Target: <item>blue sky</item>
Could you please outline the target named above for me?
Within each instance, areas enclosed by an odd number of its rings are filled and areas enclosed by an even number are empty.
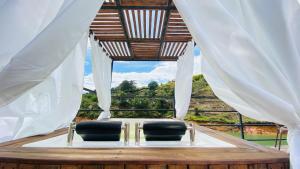
[[[155,61],[115,61],[113,66],[112,83],[112,87],[116,86],[124,80],[134,80],[138,86],[143,86],[147,85],[151,81],[156,81],[160,83],[164,83],[175,79],[176,69],[176,62],[171,62],[161,61],[163,62]],[[94,89],[92,74],[91,51],[88,47],[85,65],[85,87],[92,89]],[[194,70],[194,74],[199,74],[200,70],[200,48],[195,47],[194,51],[195,61]]]
[[[132,61],[130,62],[116,62],[114,63],[113,72],[121,72],[119,73],[126,72],[149,72],[153,70],[160,62],[158,61]],[[88,75],[92,73],[91,60],[91,49],[87,50],[87,54],[85,66],[85,75]],[[194,55],[197,56],[201,55],[200,54],[200,49],[197,47],[195,47],[194,51]]]

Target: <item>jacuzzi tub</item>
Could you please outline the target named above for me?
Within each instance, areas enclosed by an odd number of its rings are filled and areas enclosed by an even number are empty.
[[[235,147],[235,145],[226,142],[208,135],[196,130],[196,135],[195,142],[192,146],[189,139],[189,133],[187,132],[183,137],[181,141],[148,141],[146,142],[143,136],[143,133],[141,133],[141,141],[139,145],[135,145],[134,134],[134,127],[136,122],[152,121],[165,120],[172,120],[170,119],[112,119],[115,120],[120,120],[124,122],[130,122],[130,137],[129,144],[125,145],[123,141],[83,141],[81,137],[75,133],[73,143],[70,147],[67,143],[67,134],[65,134],[47,139],[23,145],[23,147],[49,147],[56,148],[54,147],[72,148],[76,147],[77,148],[107,148],[128,147]],[[123,134],[122,136],[121,138],[123,138]]]

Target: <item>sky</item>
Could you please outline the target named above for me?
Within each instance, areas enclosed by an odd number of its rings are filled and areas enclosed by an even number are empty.
[[[112,87],[116,87],[124,80],[134,80],[137,86],[140,87],[147,86],[150,81],[156,81],[161,84],[175,79],[176,71],[177,67],[175,61],[114,61],[113,65],[112,82]],[[91,50],[90,45],[88,45],[87,54],[85,64],[85,68],[84,87],[94,90],[95,88],[93,80],[92,70],[91,55]],[[201,69],[200,50],[197,46],[194,49],[194,74],[201,74]]]

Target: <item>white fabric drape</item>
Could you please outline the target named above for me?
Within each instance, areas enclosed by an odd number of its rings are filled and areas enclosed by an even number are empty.
[[[174,0],[176,6],[188,27],[194,39],[201,49],[203,54],[203,66],[202,70],[208,82],[211,86],[217,96],[246,116],[261,120],[265,120],[287,125],[289,130],[288,139],[290,150],[290,158],[293,169],[300,168],[300,148],[297,144],[300,140],[300,39],[300,6],[297,0],[253,0],[249,1],[231,0],[188,0],[184,1],[178,0]]]
[[[186,50],[183,56],[179,57],[177,61],[177,69],[175,81],[175,100],[176,118],[183,120],[188,111],[190,103],[191,96],[192,90],[193,69],[194,63],[194,59],[193,52],[194,46],[193,42],[189,42],[187,46]]]
[[[99,107],[103,110],[100,115],[99,114],[98,120],[110,118],[111,114],[110,115],[111,97],[111,87],[112,63],[112,59],[108,57],[104,51],[103,51],[102,47],[99,46],[98,41],[95,41],[93,37],[90,40],[92,51],[92,63],[93,77],[97,94],[98,102]]]
[[[8,104],[28,90],[42,82],[59,66],[74,48],[83,35],[88,29],[90,23],[96,14],[104,0],[62,0],[47,0],[43,1],[33,0],[26,1],[18,0],[12,0],[10,1],[5,1],[1,3],[0,16],[1,25],[0,30],[0,44],[1,48],[0,53],[0,107]]]
[[[46,80],[28,91],[20,97],[6,106],[2,107],[0,110],[0,142],[39,134],[44,134],[65,126],[71,122],[77,113],[80,105],[83,85],[84,59],[85,60],[87,41],[87,32],[66,59]]]

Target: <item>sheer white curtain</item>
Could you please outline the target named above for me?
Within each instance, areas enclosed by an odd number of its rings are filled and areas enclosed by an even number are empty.
[[[36,0],[29,0],[25,1],[19,0],[10,0],[6,1],[2,1],[0,4],[0,19],[3,23],[0,28],[0,35],[1,37],[0,42],[1,46],[0,51],[0,72],[6,64],[11,60],[11,58],[23,48],[39,33],[52,21],[63,4],[64,1],[58,0],[46,0],[42,1]]]
[[[48,0],[42,1],[29,0],[25,2],[21,0],[13,0],[1,2],[0,17],[1,24],[0,31],[0,44],[1,48],[0,53],[0,106],[4,106],[20,96],[25,92],[45,80],[63,61],[74,48],[83,35],[88,29],[90,23],[96,14],[104,0],[67,0],[61,1],[57,0],[51,1]]]
[[[176,6],[187,25],[194,39],[202,50],[203,55],[203,73],[217,96],[246,116],[261,120],[265,120],[287,125],[289,130],[288,139],[290,150],[290,155],[291,163],[293,168],[300,168],[300,148],[297,144],[300,140],[300,39],[300,6],[297,0],[253,0],[249,1],[231,0],[188,0],[184,1],[178,0],[174,0]]]
[[[92,51],[92,63],[93,77],[97,94],[99,108],[100,106],[103,110],[99,116],[98,118],[99,120],[104,119],[110,118],[111,114],[110,115],[111,97],[111,81],[112,61],[103,50],[103,48],[99,46],[98,41],[95,41],[93,36],[90,40]]]
[[[70,123],[77,113],[80,105],[83,85],[84,59],[85,60],[87,41],[87,32],[66,59],[48,78],[38,85],[34,87],[18,98],[14,101],[0,109],[0,142],[24,137],[34,135],[47,133],[59,128],[63,127]]]
[[[191,96],[192,90],[193,69],[194,63],[194,59],[193,52],[194,46],[193,42],[189,42],[187,46],[186,50],[183,56],[179,57],[177,61],[177,69],[175,81],[175,100],[176,118],[183,120],[188,111],[190,103]]]

